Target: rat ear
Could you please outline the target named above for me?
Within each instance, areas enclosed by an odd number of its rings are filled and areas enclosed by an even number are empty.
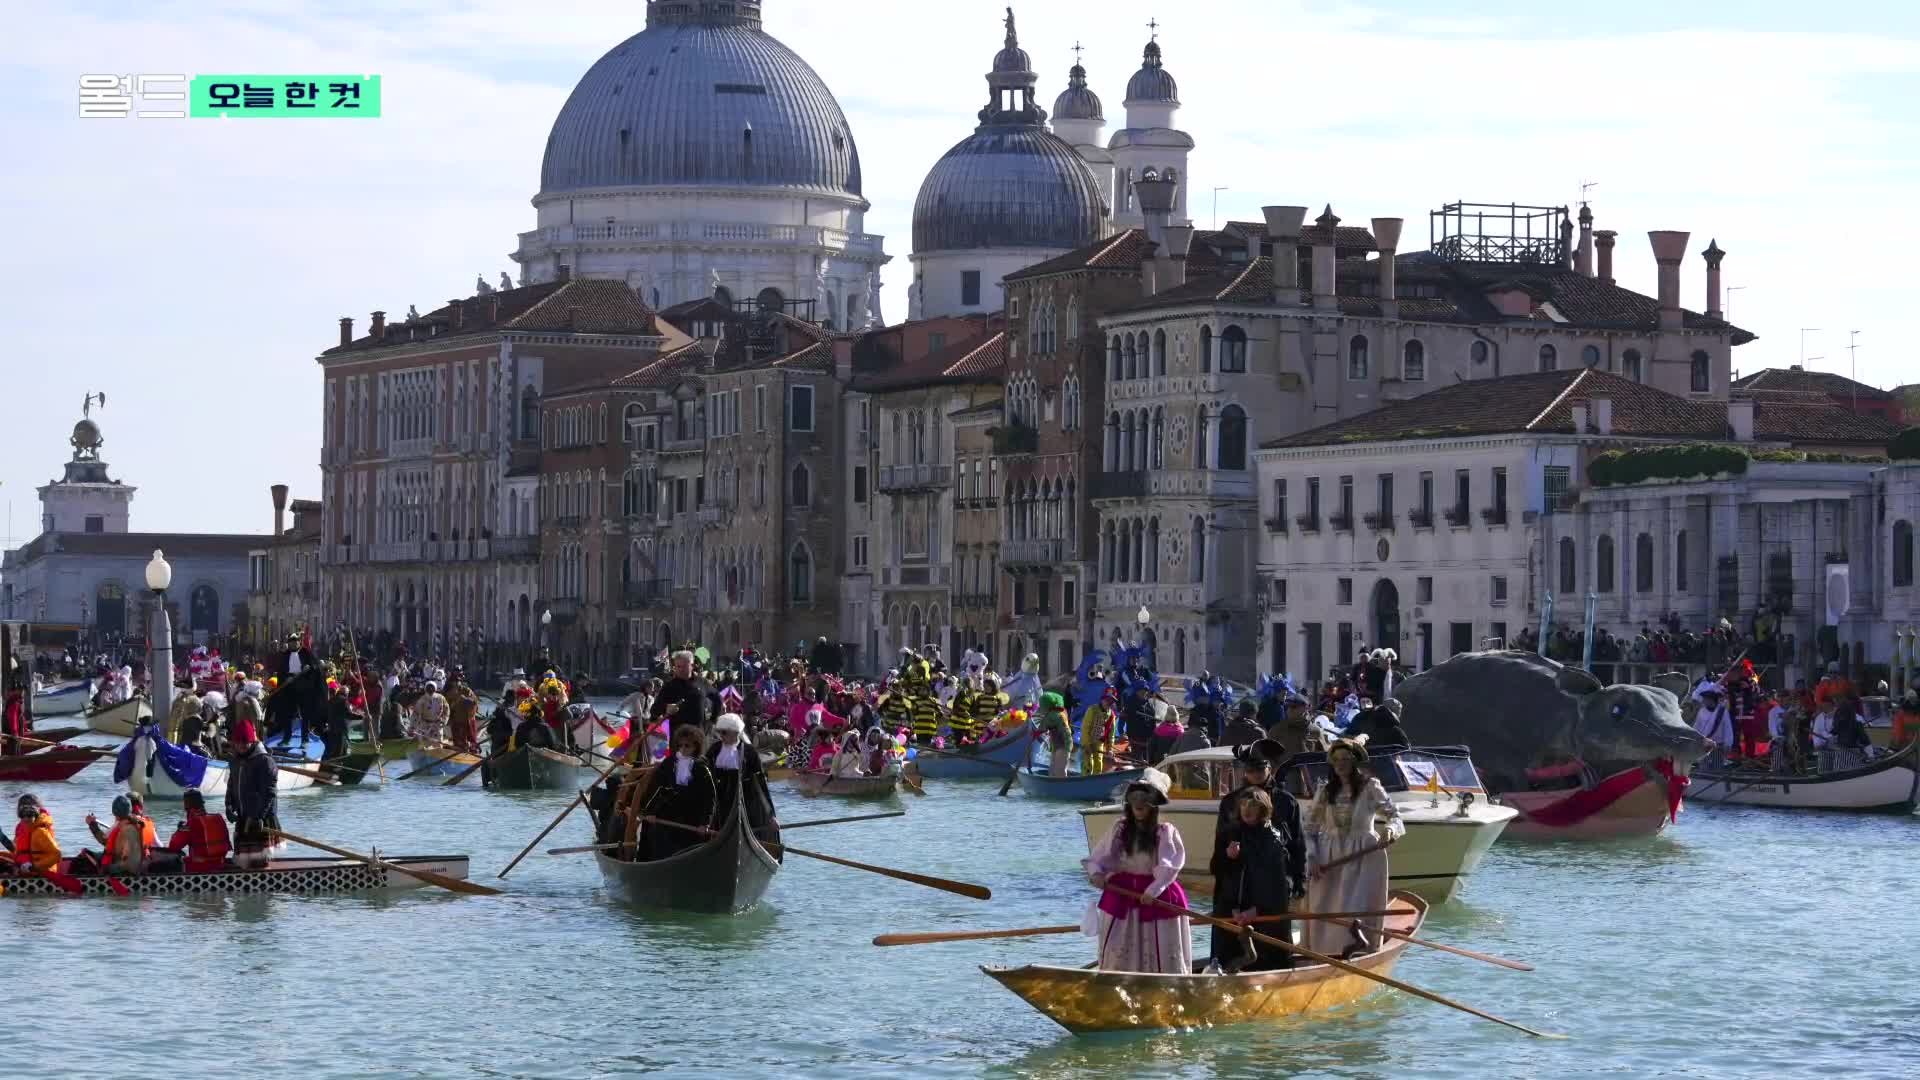
[[[1556,684],[1561,690],[1578,695],[1592,694],[1602,689],[1602,685],[1596,677],[1584,669],[1568,666],[1562,666],[1556,676]]]

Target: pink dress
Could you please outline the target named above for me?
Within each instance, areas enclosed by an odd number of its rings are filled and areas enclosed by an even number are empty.
[[[1102,970],[1189,974],[1193,971],[1191,921],[1185,916],[1154,905],[1146,905],[1108,890],[1087,908],[1081,928],[1099,941],[1099,966]],[[1116,822],[1092,856],[1082,862],[1089,877],[1105,873],[1109,884],[1184,907],[1189,903],[1176,877],[1187,859],[1178,829],[1162,822],[1153,852],[1121,852],[1119,845],[1122,823]]]

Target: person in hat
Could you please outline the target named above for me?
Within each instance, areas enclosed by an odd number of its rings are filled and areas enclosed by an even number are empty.
[[[1219,745],[1228,746],[1246,745],[1265,737],[1266,733],[1262,730],[1257,718],[1258,707],[1251,698],[1243,698],[1234,706],[1232,715],[1223,728]]]
[[[1289,755],[1306,752],[1311,731],[1310,700],[1299,692],[1290,692],[1284,695],[1284,712],[1280,720],[1269,727],[1265,735],[1280,744]]]
[[[150,823],[135,813],[133,801],[127,794],[115,796],[111,807],[115,822],[111,829],[101,834],[96,820],[89,814],[88,824],[102,840],[104,850],[98,862],[106,873],[118,875],[134,875],[144,872],[147,852],[151,849],[144,839],[145,832],[152,827]]]
[[[1304,817],[1308,856],[1307,910],[1318,912],[1382,910],[1388,899],[1389,868],[1385,848],[1405,833],[1405,824],[1395,804],[1378,780],[1369,775],[1364,742],[1342,738],[1326,752],[1331,774],[1315,795]],[[1311,920],[1306,927],[1306,946],[1320,953],[1348,957],[1376,950],[1381,942],[1379,916],[1362,917],[1349,926],[1325,920]]]
[[[1215,878],[1214,915],[1231,920],[1239,910],[1241,880],[1251,866],[1256,877],[1278,876],[1287,883],[1289,897],[1304,894],[1306,846],[1299,803],[1282,784],[1278,768],[1291,755],[1275,740],[1263,738],[1234,748],[1234,767],[1238,785],[1219,801],[1215,832],[1215,843],[1208,868]],[[1236,828],[1242,821],[1242,800],[1255,790],[1266,795],[1266,824],[1280,837],[1279,866],[1263,865],[1275,853],[1262,842],[1257,853],[1233,849]],[[1228,969],[1246,961],[1245,937],[1214,927],[1211,939],[1211,954],[1215,962]],[[1283,914],[1286,908],[1284,904],[1274,911],[1261,910],[1260,914]],[[1290,926],[1283,925],[1271,934],[1284,937]]]
[[[706,842],[705,833],[718,824],[717,783],[713,769],[704,758],[705,737],[700,727],[682,722],[672,732],[673,754],[650,772],[638,800],[638,810],[627,823],[630,832],[639,825],[636,853],[640,861],[663,859]]]
[[[143,794],[137,791],[128,791],[125,796],[129,800],[131,818],[141,823],[140,836],[146,849],[151,850],[158,847],[157,831],[150,817],[146,814]],[[96,841],[101,842],[111,852],[112,844],[110,831],[103,827],[94,815],[88,813],[85,822]]]
[[[1214,913],[1244,927],[1265,920],[1263,932],[1280,940],[1291,940],[1291,920],[1285,918],[1294,902],[1304,894],[1297,864],[1302,857],[1296,833],[1287,834],[1277,819],[1273,795],[1265,788],[1250,785],[1233,798],[1235,817],[1225,827],[1224,862],[1227,873],[1216,877]],[[1257,940],[1248,935],[1225,933],[1215,926],[1212,940],[1213,954],[1207,969],[1241,972],[1289,969],[1295,965],[1292,951]],[[1292,807],[1297,827],[1298,805]]]
[[[1696,689],[1693,695],[1700,705],[1692,721],[1695,730],[1715,745],[1702,765],[1713,767],[1724,762],[1734,745],[1735,731],[1733,721],[1725,701],[1725,692],[1718,683],[1705,682]]]
[[[1082,865],[1091,883],[1102,891],[1083,917],[1082,928],[1099,941],[1099,969],[1182,975],[1192,973],[1191,927],[1187,915],[1152,902],[1157,899],[1184,910],[1189,901],[1177,878],[1187,859],[1178,829],[1160,821],[1160,807],[1166,804],[1171,778],[1150,767],[1124,790],[1122,815]]]
[[[463,666],[455,664],[450,670],[444,694],[448,707],[449,736],[455,748],[468,752],[476,752],[478,748],[477,716],[480,705],[478,697],[467,681]]]
[[[226,802],[226,817],[234,824],[234,863],[240,868],[260,868],[266,866],[268,849],[273,842],[271,834],[279,828],[277,817],[277,767],[257,735],[256,721],[257,705],[250,711],[243,706],[229,741],[235,756],[232,762]]]
[[[671,730],[691,723],[706,728],[708,713],[707,688],[694,671],[695,657],[691,649],[682,649],[673,653],[670,659],[671,674],[651,703],[648,714],[649,728],[664,719]]]
[[[214,872],[224,869],[232,846],[227,825],[223,818],[206,812],[204,794],[197,788],[190,788],[182,795],[186,817],[168,843],[168,851],[184,853],[184,871],[190,873]]]
[[[1057,692],[1047,691],[1041,695],[1036,735],[1045,738],[1049,748],[1049,775],[1057,778],[1065,776],[1073,749],[1073,734],[1064,697]]]
[[[1082,717],[1081,728],[1082,775],[1093,776],[1106,771],[1106,765],[1112,754],[1117,722],[1115,707],[1118,701],[1118,691],[1109,685],[1104,690],[1101,698],[1088,707]]]
[[[970,717],[965,721],[959,721],[956,713],[955,721],[964,724],[966,737],[977,741],[994,726],[999,717],[1012,707],[1011,697],[1002,691],[1000,679],[995,674],[989,673],[982,677],[980,689],[968,695],[966,706]]]
[[[34,794],[22,794],[17,801],[17,817],[10,859],[12,872],[21,875],[44,872],[59,869],[62,856],[55,834],[53,819]]]
[[[732,811],[736,789],[750,825],[763,842],[778,840],[778,824],[774,804],[759,754],[744,739],[745,719],[735,712],[720,714],[714,724],[715,742],[705,750],[704,757],[715,779],[717,816],[723,824]]]

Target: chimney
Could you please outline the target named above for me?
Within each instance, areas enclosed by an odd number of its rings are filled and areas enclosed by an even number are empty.
[[[1613,230],[1597,230],[1594,235],[1597,252],[1597,265],[1596,278],[1604,284],[1613,285],[1615,280],[1613,274],[1613,254],[1617,233]]]
[[[1689,237],[1689,232],[1668,230],[1655,230],[1648,233],[1658,266],[1658,286],[1657,293],[1660,305],[1660,325],[1662,329],[1680,329],[1684,323],[1680,303],[1680,269]]]
[[[1754,437],[1755,413],[1755,402],[1750,398],[1735,398],[1728,401],[1728,422],[1734,441],[1751,442]]]
[[[1307,207],[1301,206],[1266,206],[1262,208],[1272,246],[1275,303],[1282,307],[1300,307],[1300,286],[1298,270],[1298,246]]]
[[[487,322],[490,326],[496,324],[499,320],[499,300],[497,294],[489,294],[487,301]]]
[[[276,537],[282,535],[285,530],[285,512],[288,500],[289,488],[286,484],[276,484],[270,486],[270,491],[274,513],[274,521],[273,532]]]
[[[1170,226],[1166,228],[1167,247],[1166,251],[1167,265],[1165,272],[1160,275],[1162,288],[1178,287],[1186,282],[1187,264],[1195,229],[1190,226]]]
[[[452,313],[451,318],[451,330],[456,331],[464,329],[464,320],[465,316],[463,299],[459,298],[453,298],[448,302]]]
[[[339,320],[340,346],[345,347],[350,345],[353,337],[352,328],[353,321],[351,317],[341,317]]]
[[[1340,219],[1331,211],[1330,202],[1316,222],[1319,231],[1312,246],[1312,300],[1314,309],[1322,311],[1335,311],[1338,306],[1336,273],[1337,253],[1337,229]]]
[[[1602,435],[1611,435],[1613,431],[1613,401],[1608,396],[1592,396],[1589,400],[1589,407],[1595,431]]]
[[[569,264],[561,263],[557,265],[555,281],[563,283],[570,282],[572,274],[572,268]]]
[[[1589,428],[1589,408],[1586,402],[1577,401],[1570,404],[1572,425],[1575,434],[1580,435],[1588,434]]]
[[[371,313],[370,322],[370,335],[376,341],[384,341],[386,334],[386,325],[385,312],[376,310]]]
[[[1593,251],[1594,234],[1592,229],[1593,215],[1589,206],[1583,202],[1578,213],[1579,235],[1575,258],[1575,270],[1581,274],[1590,277],[1594,276]]]
[[[1382,317],[1391,319],[1398,317],[1396,276],[1397,268],[1395,259],[1404,221],[1396,217],[1375,217],[1370,220],[1378,252],[1378,282]]]
[[[1717,240],[1710,240],[1709,246],[1701,254],[1707,265],[1706,279],[1707,299],[1705,307],[1708,318],[1720,319],[1724,317],[1722,306],[1721,263],[1726,253],[1717,247]]]

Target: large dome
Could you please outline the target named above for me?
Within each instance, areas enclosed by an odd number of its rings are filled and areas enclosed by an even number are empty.
[[[656,0],[649,4],[647,28],[611,50],[582,77],[552,126],[542,166],[542,194],[583,189],[648,185],[765,187],[807,189],[861,196],[860,163],[851,130],[831,91],[807,63],[760,27],[758,3],[699,0]]]
[[[1035,125],[985,125],[949,150],[929,172],[918,194],[913,215],[913,247],[916,252],[1001,247],[1077,248],[1100,238],[1105,231],[1105,209],[1096,180],[1069,144]]]

